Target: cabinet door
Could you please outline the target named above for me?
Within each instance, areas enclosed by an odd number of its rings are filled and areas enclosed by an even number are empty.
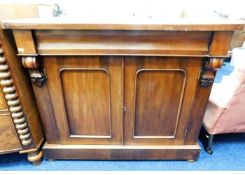
[[[124,133],[125,138],[123,142],[126,144],[157,145],[162,145],[173,144],[178,145],[183,144],[190,115],[191,108],[198,82],[198,77],[201,64],[201,58],[178,58],[156,57],[129,57],[125,59],[125,106]]]
[[[122,141],[122,92],[122,58],[98,57],[94,56],[94,57],[85,56],[81,57],[73,57],[69,56],[53,57],[43,57],[43,65],[48,79],[47,84],[52,106],[56,125],[59,135],[59,139],[58,143],[65,144],[120,144]],[[45,106],[49,104],[41,104]],[[52,140],[47,142],[52,143]]]

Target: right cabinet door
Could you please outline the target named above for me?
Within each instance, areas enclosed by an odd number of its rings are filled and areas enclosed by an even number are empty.
[[[127,57],[125,60],[125,100],[124,137],[124,144],[131,145],[166,145],[170,144],[179,145],[184,144],[184,139],[186,134],[186,130],[190,116],[190,113],[196,90],[198,83],[198,77],[201,64],[201,58],[190,58],[180,57],[176,58],[160,57]]]

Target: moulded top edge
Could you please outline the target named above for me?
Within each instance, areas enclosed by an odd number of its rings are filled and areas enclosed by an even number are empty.
[[[45,30],[56,30],[54,29],[61,30],[154,30],[177,31],[225,31],[240,30],[244,30],[245,26],[245,21],[239,20],[234,21],[228,20],[214,20],[182,19],[175,20],[147,19],[135,19],[131,18],[127,19],[107,19],[103,20],[89,19],[72,19],[62,18],[40,19],[29,19],[3,20],[1,26],[4,29],[22,29]]]

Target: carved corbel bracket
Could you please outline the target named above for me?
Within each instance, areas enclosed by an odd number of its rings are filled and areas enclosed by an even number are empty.
[[[25,56],[27,57],[22,57],[22,65],[26,68],[28,69],[29,73],[32,83],[34,83],[38,86],[41,87],[44,83],[47,78],[44,72],[40,67],[40,63],[37,57],[33,56]]]
[[[223,58],[209,58],[205,59],[203,63],[201,72],[200,77],[200,82],[202,87],[208,87],[212,85],[213,84],[216,72],[223,64],[224,60]]]

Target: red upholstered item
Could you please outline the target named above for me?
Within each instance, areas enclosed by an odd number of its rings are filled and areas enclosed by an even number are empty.
[[[230,64],[226,64],[217,74],[217,79],[214,84],[210,97],[209,103],[205,114],[203,123],[208,133],[213,134],[230,133],[245,132],[245,48],[238,48],[233,50],[233,54],[232,59]]]

